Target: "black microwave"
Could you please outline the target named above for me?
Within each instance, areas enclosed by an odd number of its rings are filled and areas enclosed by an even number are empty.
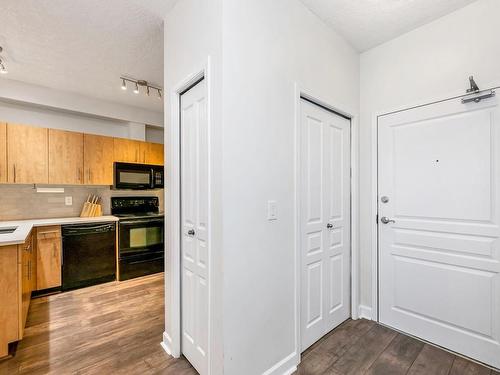
[[[114,183],[113,187],[116,189],[128,189],[139,190],[158,189],[164,187],[164,167],[158,165],[136,164],[130,163],[114,162]]]

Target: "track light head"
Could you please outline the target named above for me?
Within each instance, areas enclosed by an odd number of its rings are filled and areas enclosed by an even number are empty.
[[[123,90],[127,90],[127,87],[125,79],[122,79],[122,83],[121,88]]]
[[[136,94],[139,94],[139,88],[138,83],[135,83],[135,88],[133,92]]]
[[[7,68],[6,68],[3,60],[0,56],[0,73],[3,74],[7,74],[8,72]],[[0,45],[0,54],[3,50],[3,49]]]
[[[157,89],[158,93],[158,99],[160,99],[161,101],[162,97],[161,89]]]

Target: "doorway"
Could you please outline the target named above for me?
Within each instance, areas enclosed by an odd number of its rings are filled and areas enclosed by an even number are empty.
[[[209,299],[210,293],[209,266],[210,252],[208,236],[209,232],[208,207],[209,192],[208,185],[208,138],[207,93],[206,80],[202,78],[180,94],[179,106],[180,134],[180,225],[181,305],[181,352],[201,375],[208,374],[209,352]]]
[[[299,203],[300,261],[300,343],[302,352],[330,331],[349,318],[351,314],[350,300],[351,296],[351,180],[350,176],[351,158],[351,123],[350,119],[308,99],[300,98],[299,143]]]
[[[459,97],[382,116],[378,120],[378,257],[379,322],[500,369],[500,112],[499,99],[494,97],[480,102],[463,103]]]

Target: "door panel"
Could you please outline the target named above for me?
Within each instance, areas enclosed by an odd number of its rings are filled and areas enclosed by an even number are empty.
[[[301,105],[301,208],[301,343],[303,351],[350,316],[350,196],[350,121],[304,100]]]
[[[181,96],[181,206],[182,240],[181,246],[182,282],[182,336],[181,340],[182,352],[200,374],[208,374],[209,285],[208,272],[209,263],[208,232],[208,125],[206,107],[206,81],[202,81]]]
[[[120,162],[137,163],[144,163],[145,149],[141,142],[136,140],[120,138],[114,138],[114,161]]]
[[[164,165],[164,146],[163,144],[151,143],[145,143],[144,146],[146,148],[145,159],[145,163],[147,164],[158,165]]]
[[[379,224],[379,304],[380,322],[496,367],[500,367],[500,236],[499,216],[500,210],[500,122],[500,112],[497,97],[482,102],[463,105],[459,98],[386,116],[379,118],[379,197],[387,196],[390,200],[383,204],[379,198],[379,216],[393,219],[395,223]]]
[[[83,161],[84,147],[83,134],[74,132],[52,129],[48,129],[49,159],[49,184],[64,184],[75,185],[83,183]]]
[[[84,134],[84,180],[86,185],[113,185],[114,141],[112,137]]]
[[[8,183],[48,183],[48,129],[14,124],[7,124],[7,139]]]

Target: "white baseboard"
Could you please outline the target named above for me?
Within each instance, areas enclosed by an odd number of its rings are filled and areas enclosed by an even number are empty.
[[[172,352],[171,345],[172,341],[169,335],[165,332],[163,334],[163,340],[161,343],[162,348],[166,351],[165,352],[171,356],[172,356]]]
[[[291,375],[297,370],[297,366],[300,360],[296,352],[294,352],[289,355],[264,372],[262,375]]]
[[[359,305],[358,311],[359,313],[359,317],[364,319],[373,320],[372,312],[372,308],[368,306],[364,305]]]

